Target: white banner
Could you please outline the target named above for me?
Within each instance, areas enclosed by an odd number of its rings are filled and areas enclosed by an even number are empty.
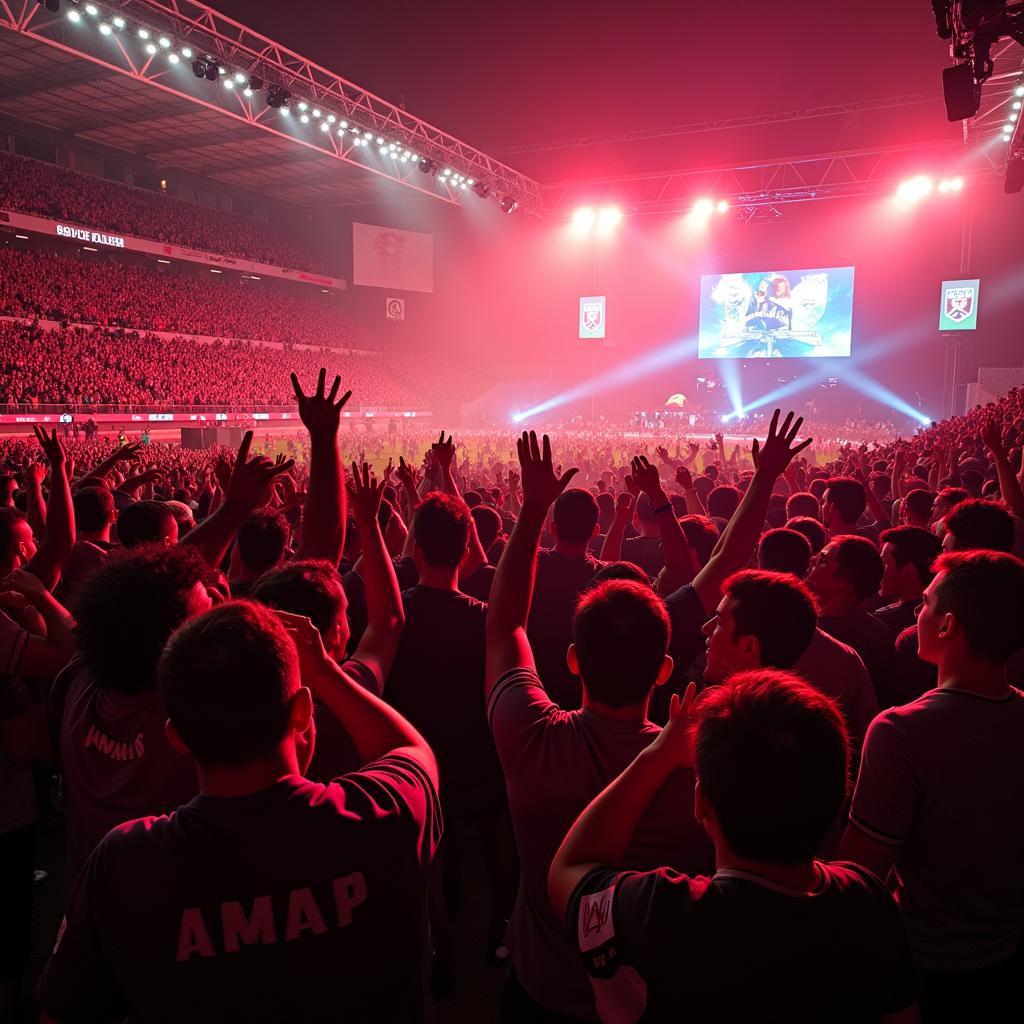
[[[580,297],[579,320],[579,339],[605,339],[606,301],[605,296]]]
[[[429,234],[376,225],[353,222],[353,283],[357,285],[388,288],[402,291],[433,292],[433,236]]]
[[[388,297],[386,300],[385,312],[387,320],[401,321],[405,321],[405,300],[400,298]]]

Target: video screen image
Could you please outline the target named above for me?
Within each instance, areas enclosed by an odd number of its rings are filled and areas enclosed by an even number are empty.
[[[734,358],[845,357],[851,355],[854,267],[709,275],[701,276],[698,351],[699,358]]]

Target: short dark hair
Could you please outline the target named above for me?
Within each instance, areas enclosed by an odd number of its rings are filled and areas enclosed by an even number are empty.
[[[942,488],[938,493],[935,500],[943,499],[949,504],[951,510],[961,503],[971,498],[970,492],[962,487],[948,486]]]
[[[101,530],[113,521],[115,504],[111,491],[105,486],[88,486],[75,491],[72,499],[76,525],[82,530],[92,532]]]
[[[169,521],[176,521],[172,511],[164,502],[155,500],[145,500],[132,503],[120,511],[116,524],[118,541],[126,548],[131,548],[163,539]]]
[[[280,567],[265,573],[257,580],[250,593],[252,599],[273,608],[308,617],[324,637],[336,623],[346,604],[346,598],[339,574],[329,561],[312,559],[289,561]]]
[[[927,519],[930,515],[934,506],[935,496],[932,492],[924,488],[914,488],[904,497],[903,502],[905,511],[919,519]]]
[[[845,535],[834,538],[831,542],[837,549],[837,562],[838,574],[852,586],[859,601],[864,600],[877,592],[884,574],[884,567],[878,550],[868,539],[854,535]]]
[[[867,505],[867,497],[864,486],[858,480],[851,477],[833,477],[828,479],[826,487],[828,494],[829,501],[837,507],[845,523],[856,523],[864,513]]]
[[[589,696],[611,707],[637,706],[646,700],[661,668],[670,640],[670,622],[664,603],[647,584],[624,580],[610,580],[585,591],[578,600],[572,624],[572,635],[583,684]]]
[[[461,498],[439,492],[431,492],[425,496],[414,512],[412,523],[412,530],[416,546],[421,550],[427,563],[435,567],[457,567],[466,553],[470,527],[470,510]]]
[[[952,613],[965,632],[968,652],[977,658],[999,664],[1006,662],[1021,646],[1021,625],[1024,620],[1024,561],[1006,553],[989,549],[946,553],[940,556],[935,566],[936,572],[945,574],[936,588],[936,609],[941,614]]]
[[[684,516],[678,521],[689,543],[696,551],[701,567],[707,564],[720,536],[718,528],[712,520],[706,516],[692,514]]]
[[[890,544],[893,549],[893,558],[898,566],[913,564],[921,584],[926,586],[934,576],[932,565],[943,549],[941,543],[932,532],[922,527],[912,526],[902,526],[889,529],[882,532],[879,539],[881,545]]]
[[[98,685],[123,693],[143,692],[152,689],[157,662],[164,644],[188,613],[187,595],[196,584],[209,578],[211,571],[197,548],[190,545],[169,546],[157,543],[111,554],[104,564],[83,582],[75,603],[78,648],[92,677]]]
[[[707,497],[706,508],[709,516],[728,520],[737,510],[741,497],[741,493],[737,487],[726,484],[722,484],[713,488]]]
[[[590,541],[599,517],[599,509],[595,498],[589,491],[581,488],[569,488],[556,499],[553,510],[554,524],[558,539],[569,543],[580,544]]]
[[[701,789],[714,812],[725,839],[736,853],[751,860],[781,865],[796,864],[813,857],[837,819],[848,793],[850,748],[846,727],[836,703],[791,673],[762,669],[735,674],[727,683],[706,689],[699,704],[695,744],[695,766]]]
[[[11,506],[0,507],[0,552],[5,553],[11,551],[14,543],[14,525],[19,522],[27,522],[27,518],[24,513]]]
[[[650,586],[650,577],[641,567],[630,561],[621,560],[604,563],[594,576],[588,585],[588,589],[610,580],[627,580]]]
[[[953,535],[955,551],[986,550],[1006,552],[1012,551],[1015,539],[1015,527],[1010,513],[998,503],[982,499],[972,498],[961,502],[945,517],[945,527]]]
[[[236,541],[240,558],[245,568],[253,572],[261,572],[270,569],[280,561],[286,549],[290,533],[289,523],[281,513],[265,509],[260,509],[253,512],[244,520],[238,530]]]
[[[480,492],[474,488],[463,492],[462,497],[466,504],[471,510],[479,506],[483,503],[483,498]]]
[[[808,491],[791,493],[786,501],[786,516],[791,519],[797,516],[805,516],[817,519],[821,511],[819,499]]]
[[[299,663],[294,644],[279,618],[266,607],[250,601],[232,601],[213,609],[182,625],[171,637],[160,660],[157,673],[162,701],[172,724],[197,761],[203,764],[239,766],[270,755],[285,736],[291,711],[291,699],[299,685]]]
[[[734,637],[753,636],[759,641],[762,665],[774,668],[789,668],[797,662],[810,644],[817,626],[817,607],[814,597],[805,585],[792,574],[759,570],[741,570],[730,577],[723,583],[722,594],[734,600]]]
[[[804,534],[796,530],[784,527],[767,530],[760,539],[758,550],[758,564],[761,569],[783,573],[790,573],[801,580],[806,576],[812,555],[811,544]]]
[[[785,528],[801,533],[809,542],[813,554],[819,553],[827,541],[827,535],[823,525],[818,519],[807,516],[798,516],[789,519],[785,524]]]
[[[481,504],[471,509],[471,515],[475,523],[478,537],[482,548],[486,553],[501,531],[502,525],[501,517],[495,509],[489,506]]]

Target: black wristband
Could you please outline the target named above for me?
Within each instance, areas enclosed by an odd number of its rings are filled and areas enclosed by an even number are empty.
[[[672,506],[671,502],[652,510],[652,514],[657,515],[663,512],[672,511],[673,506]]]

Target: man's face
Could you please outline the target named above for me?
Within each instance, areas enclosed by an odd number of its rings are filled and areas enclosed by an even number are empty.
[[[880,552],[884,570],[880,590],[880,597],[884,599],[893,600],[897,599],[903,591],[904,585],[904,567],[897,565],[893,545],[887,542],[883,544]]]
[[[947,528],[942,539],[942,550],[945,552],[956,551],[956,540],[954,534]]]
[[[939,635],[944,615],[939,613],[936,606],[939,588],[946,575],[946,572],[939,572],[926,589],[917,613],[918,641],[918,654],[922,661],[938,665],[945,641]]]
[[[819,598],[826,599],[839,595],[849,584],[839,575],[838,559],[839,551],[837,544],[831,543],[826,545],[818,555],[813,559],[807,578],[807,583],[810,588]]]
[[[197,581],[186,594],[186,619],[192,619],[210,610],[214,605],[214,601],[210,594],[208,589],[202,581]]]
[[[19,568],[31,560],[37,552],[37,547],[31,527],[26,520],[17,520],[12,527],[13,539],[13,546],[14,568]]]
[[[707,666],[704,675],[710,682],[721,683],[735,672],[758,666],[758,660],[750,653],[750,638],[743,638],[738,641],[735,634],[735,610],[738,603],[730,596],[725,596],[721,601],[714,616],[703,625],[702,631],[706,637]]]

